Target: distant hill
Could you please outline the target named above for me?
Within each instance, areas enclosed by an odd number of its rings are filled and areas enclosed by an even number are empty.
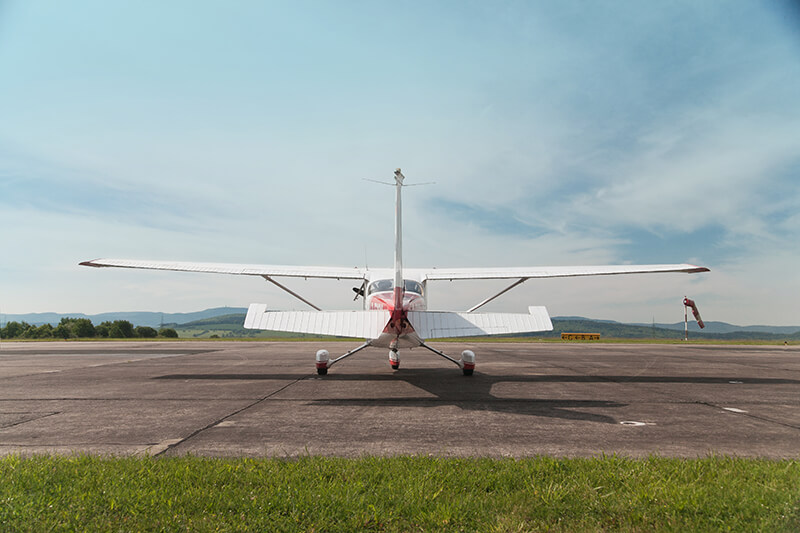
[[[551,332],[537,335],[545,337],[550,336],[560,336],[561,332],[596,332],[605,337],[620,338],[636,338],[679,339],[684,337],[684,323],[670,324],[625,324],[613,321],[594,320],[577,317],[554,317],[552,321],[555,329]],[[706,327],[702,331],[695,321],[689,323],[690,338],[696,338],[723,340],[800,340],[800,327],[745,326],[741,327],[722,322],[706,322]]]
[[[178,324],[215,317],[228,314],[241,313],[246,314],[247,308],[229,307],[220,307],[197,312],[183,313],[137,312],[114,312],[91,315],[80,313],[40,313],[18,314],[6,314],[0,315],[0,323],[4,324],[11,321],[24,322],[38,326],[46,323],[57,325],[63,317],[80,318],[89,318],[93,324],[97,325],[105,321],[126,320],[137,326],[159,327],[162,323],[167,324]]]
[[[600,333],[604,338],[677,340],[683,338],[683,323],[680,329],[659,327],[651,325],[627,324],[611,321],[586,319],[581,317],[554,317],[553,321],[554,331],[533,333],[526,336],[542,338],[560,338],[561,332],[587,332]],[[275,332],[261,332],[242,328],[246,313],[240,313],[205,319],[178,325],[170,325],[177,329],[181,337],[189,337],[200,338],[215,335],[222,337],[296,337],[300,335]],[[716,323],[726,325],[728,331],[724,333],[690,332],[690,338],[698,338],[724,340],[800,340],[800,327],[784,329],[794,331],[790,334],[783,334],[753,331],[749,328],[741,328],[723,323]]]
[[[706,326],[702,331],[694,320],[689,322],[689,332],[694,331],[708,333],[718,333],[725,334],[730,333],[747,332],[770,333],[781,335],[790,335],[800,331],[800,327],[788,326],[770,326],[764,325],[742,326],[738,326],[716,321],[704,322]],[[659,328],[684,331],[684,322],[679,322],[671,324],[657,323],[654,325]],[[634,325],[652,327],[652,324],[639,323]]]
[[[302,335],[247,330],[242,327],[247,309],[234,307],[219,307],[191,313],[125,312],[86,315],[81,313],[64,314],[50,313],[10,314],[0,316],[0,326],[12,320],[37,325],[48,323],[55,325],[64,317],[89,318],[96,325],[104,321],[127,320],[138,326],[158,327],[162,324],[177,329],[182,337],[199,338],[215,335],[222,337],[278,337],[282,336],[301,337]],[[652,338],[661,339],[679,339],[683,337],[684,326],[683,322],[672,324],[627,324],[614,321],[589,319],[567,315],[567,317],[553,317],[554,330],[529,335],[543,338],[560,337],[561,332],[591,332],[600,333],[602,337],[638,339]],[[689,325],[691,338],[730,340],[800,340],[800,327],[760,326],[737,326],[722,322],[706,322],[706,328],[701,331],[693,320]]]

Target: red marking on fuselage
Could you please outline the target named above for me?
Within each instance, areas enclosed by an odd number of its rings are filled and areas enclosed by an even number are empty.
[[[394,304],[389,302],[376,295],[371,296],[370,309],[382,309],[391,310]]]
[[[383,331],[385,333],[392,333],[399,337],[404,334],[410,333],[414,331],[414,329],[408,321],[406,308],[401,307],[392,309],[391,312],[390,319]]]
[[[391,301],[386,297],[388,291],[380,294],[374,294],[370,296],[368,308],[373,309],[383,309],[390,312],[390,318],[383,331],[398,336],[413,333],[414,329],[408,320],[407,313],[412,310],[420,308],[424,308],[424,300],[421,295],[410,293],[407,294],[402,288],[395,288],[393,292]],[[396,301],[400,303],[399,307],[395,304]]]

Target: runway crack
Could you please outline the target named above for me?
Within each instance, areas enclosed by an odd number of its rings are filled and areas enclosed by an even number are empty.
[[[162,456],[167,452],[183,444],[204,431],[216,426],[232,417],[249,409],[267,400],[303,380],[308,379],[311,375],[307,375],[296,379],[279,388],[247,405],[228,414],[210,423],[205,426],[194,431],[184,438],[179,439],[171,443],[163,449],[154,455],[154,457]]]

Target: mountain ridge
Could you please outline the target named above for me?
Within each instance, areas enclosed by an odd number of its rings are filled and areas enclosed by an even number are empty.
[[[0,314],[0,326],[12,321],[23,322],[38,326],[47,323],[56,326],[62,318],[88,318],[96,325],[105,321],[128,320],[136,326],[144,326],[157,327],[162,324],[179,324],[231,314],[246,313],[248,308],[236,307],[216,307],[197,312],[175,313],[169,313],[142,311],[124,312],[109,312],[89,315],[82,313],[55,313],[51,312],[19,314]]]
[[[226,322],[234,320],[231,315],[240,315],[243,323],[247,308],[242,307],[216,307],[197,312],[175,313],[147,312],[111,312],[89,315],[82,313],[44,313],[6,314],[0,315],[0,326],[12,321],[25,322],[36,326],[48,323],[56,326],[63,317],[78,318],[88,318],[96,325],[104,321],[127,320],[138,326],[158,327],[163,324],[171,327],[185,325],[212,325],[217,317],[226,317]],[[684,323],[626,323],[610,320],[596,319],[574,316],[558,316],[552,318],[555,329],[548,335],[558,335],[571,327],[584,329],[588,328],[598,330],[606,336],[620,336],[645,337],[648,333],[658,338],[672,338],[684,332]],[[800,326],[769,326],[765,325],[739,326],[723,322],[713,321],[707,322],[705,330],[700,330],[695,321],[689,321],[689,333],[709,338],[739,338],[735,335],[742,335],[746,338],[755,338],[759,335],[764,335],[771,339],[783,336],[791,337],[800,336]]]

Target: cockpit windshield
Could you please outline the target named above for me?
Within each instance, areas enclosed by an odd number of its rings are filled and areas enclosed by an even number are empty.
[[[382,280],[378,280],[370,284],[368,291],[368,295],[376,292],[389,292],[393,290],[393,281],[389,279],[384,279]]]
[[[404,288],[406,292],[412,292],[416,294],[422,295],[423,293],[422,285],[414,280],[404,280]]]
[[[389,279],[385,279],[381,280],[376,280],[369,285],[368,294],[372,294],[376,292],[391,292],[393,289],[393,280]],[[423,295],[423,291],[422,284],[413,280],[404,280],[404,288],[406,292],[412,292],[416,294]]]

